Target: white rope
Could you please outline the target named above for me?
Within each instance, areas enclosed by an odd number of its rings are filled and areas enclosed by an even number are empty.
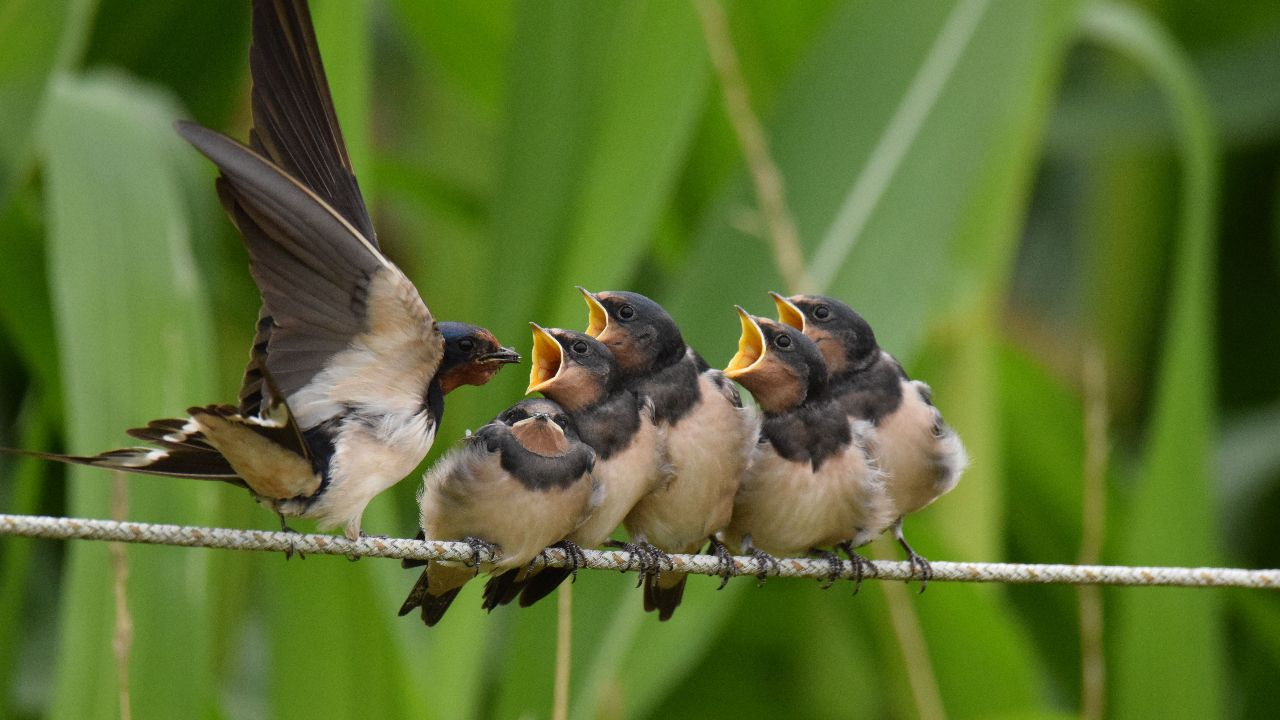
[[[374,537],[365,537],[354,541],[335,535],[213,528],[89,519],[0,514],[0,535],[63,540],[79,539],[224,549],[424,560],[472,561],[473,549],[465,543]],[[933,561],[930,582],[954,581],[1003,583],[1204,587],[1238,587],[1280,589],[1280,569],[1254,570],[1219,568],[1096,566],[1050,564],[967,563]],[[776,567],[767,568],[769,576],[827,579],[830,569],[826,560],[783,558]],[[625,571],[633,568],[629,552],[584,550],[586,568]],[[707,555],[670,555],[675,571],[716,576],[720,571],[716,557]],[[910,580],[912,574],[908,562],[872,561],[874,571],[866,577],[884,580]],[[754,575],[761,569],[753,557],[734,557],[736,568],[743,575]],[[563,551],[551,548],[546,554],[549,566],[563,566],[567,560]],[[853,578],[847,563],[842,577]],[[481,551],[481,560],[493,559]]]

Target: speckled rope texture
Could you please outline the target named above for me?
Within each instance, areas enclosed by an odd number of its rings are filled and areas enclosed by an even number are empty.
[[[473,549],[465,543],[370,537],[352,541],[342,536],[125,522],[105,520],[0,514],[0,535],[52,539],[79,539],[225,549],[404,559],[471,561]],[[1142,586],[1280,588],[1280,569],[1254,570],[1216,568],[1147,567],[945,562],[933,562],[931,582],[956,581],[1031,584],[1085,584]],[[781,559],[777,567],[766,568],[770,576],[822,579],[829,577],[829,564],[823,559]],[[628,552],[584,550],[587,568],[606,570],[634,570]],[[696,574],[717,575],[720,569],[716,557],[701,555],[671,555],[675,570]],[[907,562],[875,561],[868,579],[910,580],[910,568]],[[741,574],[754,575],[761,569],[753,557],[735,557],[734,561]],[[546,553],[548,565],[561,567],[567,561],[564,552],[553,548]],[[846,563],[845,577],[853,577]]]

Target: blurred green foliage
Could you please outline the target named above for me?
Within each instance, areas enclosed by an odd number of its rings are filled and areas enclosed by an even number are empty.
[[[725,0],[732,40],[782,177],[807,258],[820,258],[829,291],[864,311],[885,346],[935,389],[935,399],[969,445],[975,463],[955,492],[907,522],[917,547],[934,559],[1072,563],[1080,553],[1085,440],[1082,357],[1096,350],[1106,359],[1109,462],[1103,559],[1105,563],[1280,566],[1280,311],[1280,4],[1162,0],[1116,4],[1006,0],[942,2]],[[782,289],[693,6],[675,0],[617,3],[315,0],[316,24],[339,113],[384,244],[439,316],[487,324],[504,341],[527,349],[526,321],[579,328],[586,318],[573,287],[637,289],[667,304],[691,341],[714,364],[731,356],[737,325],[730,303],[767,311],[766,289]],[[248,9],[239,3],[181,0],[0,0],[0,445],[86,453],[122,444],[124,428],[234,395],[258,305],[241,246],[213,199],[211,170],[167,128],[183,115],[243,138],[246,132]],[[935,585],[922,596],[869,582],[857,596],[796,581],[736,582],[722,593],[695,577],[681,611],[666,625],[645,614],[629,579],[592,571],[574,585],[573,717],[845,716],[1063,717],[1081,710],[1080,614],[1073,588]],[[412,578],[395,564],[136,546],[127,549],[134,642],[128,674],[138,717],[545,717],[550,715],[555,607],[477,613],[479,583],[467,588],[444,624],[430,631],[393,613]],[[1109,589],[1103,592],[1107,711],[1118,717],[1257,717],[1266,714],[1280,664],[1280,600],[1260,591]],[[0,539],[0,717],[108,718],[117,714],[110,566],[104,544]],[[109,474],[0,458],[0,512],[108,517]],[[131,519],[270,528],[275,519],[229,488],[142,477],[128,481]],[[454,393],[432,457],[520,395],[523,373],[509,369],[488,386]],[[413,534],[415,477],[372,503],[365,524],[374,533]]]

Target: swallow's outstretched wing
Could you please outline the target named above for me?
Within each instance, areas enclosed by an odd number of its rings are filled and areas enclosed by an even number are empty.
[[[427,386],[443,356],[443,339],[431,314],[411,282],[369,239],[317,194],[257,152],[225,136],[192,123],[179,122],[178,131],[222,170],[217,189],[224,205],[244,237],[250,258],[250,269],[263,298],[259,335],[242,395],[262,392],[249,388],[250,382],[261,382],[261,374],[252,372],[256,362],[268,369],[299,425],[306,430],[353,409],[376,413],[411,413],[422,404]]]

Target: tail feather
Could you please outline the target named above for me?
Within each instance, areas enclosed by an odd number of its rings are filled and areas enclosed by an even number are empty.
[[[572,570],[568,568],[545,568],[528,579],[520,595],[520,607],[528,607],[550,594],[561,584],[572,575]]]
[[[675,610],[681,603],[687,579],[687,573],[664,572],[656,581],[653,575],[646,575],[644,581],[644,608],[646,612],[658,611],[660,621],[665,621],[671,618]]]
[[[167,419],[149,422],[147,427],[130,429],[125,432],[130,436],[165,448],[207,451],[216,451],[207,441],[201,432],[193,427],[189,420]]]
[[[95,456],[77,456],[4,448],[0,448],[0,453],[28,456],[51,461],[117,470],[126,472],[161,476],[223,481],[241,487],[247,487],[221,455],[212,450],[191,450],[175,448],[140,448],[110,450]]]
[[[451,605],[465,583],[473,574],[473,570],[439,563],[430,563],[416,582],[398,612],[401,617],[420,607],[422,620],[426,626],[431,627],[437,624]]]
[[[521,577],[521,568],[515,568],[493,577],[487,581],[483,591],[482,608],[490,612],[496,607],[506,605],[513,601],[521,592],[530,576]]]

